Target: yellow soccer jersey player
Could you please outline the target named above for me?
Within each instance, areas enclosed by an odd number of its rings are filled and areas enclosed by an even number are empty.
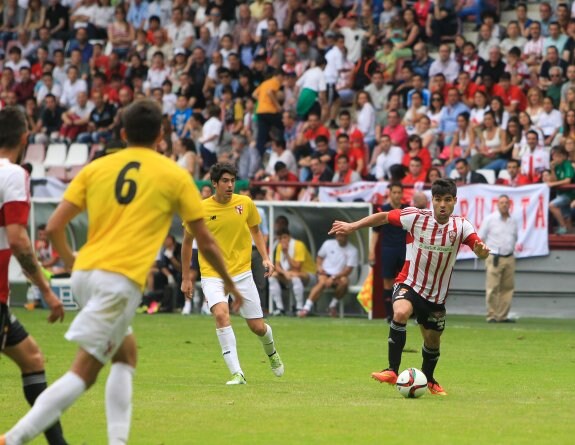
[[[128,148],[97,160],[86,166],[72,182],[62,198],[88,213],[88,241],[79,252],[74,265],[74,270],[100,269],[125,275],[143,288],[146,278],[157,252],[169,229],[174,213],[178,213],[184,221],[194,221],[204,216],[199,193],[189,174],[164,156],[147,148]]]
[[[252,248],[252,240],[262,258],[267,277],[274,269],[274,265],[269,258],[263,236],[259,228],[261,218],[255,205],[251,198],[233,193],[237,172],[233,165],[225,163],[216,163],[210,170],[210,176],[214,190],[214,195],[202,201],[205,213],[204,221],[218,243],[223,253],[229,274],[233,277],[233,281],[244,297],[244,303],[239,312],[245,319],[251,331],[258,336],[269,359],[272,371],[278,378],[284,374],[284,366],[276,350],[271,327],[264,322],[259,293],[254,281],[251,268]],[[199,258],[202,290],[216,324],[216,331],[225,362],[232,376],[226,384],[233,385],[246,383],[237,352],[235,335],[230,321],[228,303],[228,291],[216,270],[208,264],[200,251]],[[192,253],[192,245],[193,237],[186,224],[182,246],[182,264],[190,264]],[[194,290],[189,268],[183,268],[182,290],[188,298]]]

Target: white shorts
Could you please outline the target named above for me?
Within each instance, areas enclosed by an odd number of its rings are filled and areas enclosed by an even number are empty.
[[[259,294],[252,275],[251,270],[232,278],[236,286],[244,298],[244,303],[240,309],[240,315],[246,319],[252,319],[263,318],[263,312],[261,306]],[[224,302],[228,304],[228,294],[225,294],[223,280],[219,278],[206,277],[201,279],[202,290],[204,294],[210,310],[216,304]]]
[[[100,270],[74,271],[71,278],[71,287],[73,295],[81,310],[72,323],[65,335],[66,339],[77,343],[87,352],[103,364],[107,363],[115,353],[123,341],[124,337],[132,333],[130,325],[136,309],[141,301],[142,295],[138,285],[123,275]]]

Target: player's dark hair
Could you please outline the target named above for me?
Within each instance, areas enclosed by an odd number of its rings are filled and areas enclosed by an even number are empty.
[[[454,180],[449,178],[440,178],[435,181],[432,185],[431,190],[432,196],[439,196],[450,195],[456,198],[457,194],[457,188],[456,184]]]
[[[275,233],[278,238],[284,235],[291,235],[289,229],[286,227],[282,227],[275,231],[277,232]]]
[[[27,130],[27,122],[23,112],[15,107],[8,107],[0,111],[0,148],[12,150],[20,147],[22,136]]]
[[[237,169],[233,164],[229,163],[215,163],[210,169],[210,180],[217,183],[226,172],[231,175],[235,178],[237,178]]]
[[[128,144],[149,147],[153,146],[161,132],[162,124],[162,110],[156,101],[148,99],[142,99],[129,105],[122,114],[122,121]]]

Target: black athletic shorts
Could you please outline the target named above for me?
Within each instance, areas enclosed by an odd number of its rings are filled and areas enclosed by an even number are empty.
[[[29,334],[27,332],[20,322],[18,321],[14,315],[10,313],[9,308],[6,304],[0,303],[0,351],[7,347],[15,346],[27,338]]]
[[[440,332],[444,330],[446,312],[444,304],[436,304],[427,300],[414,291],[410,286],[402,283],[398,283],[394,286],[393,301],[405,299],[412,303],[417,322],[426,329],[432,330]]]

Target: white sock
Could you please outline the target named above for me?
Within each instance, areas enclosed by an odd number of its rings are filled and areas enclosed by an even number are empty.
[[[272,328],[267,324],[265,324],[267,330],[265,334],[259,338],[263,346],[265,353],[269,356],[273,355],[276,352],[274,342],[272,331]]]
[[[62,413],[74,403],[82,394],[86,389],[86,383],[76,374],[69,371],[47,388],[36,400],[33,406],[27,414],[9,431],[5,435],[7,445],[19,445],[30,441],[52,425],[60,418]]]
[[[108,445],[124,445],[128,443],[128,438],[130,429],[132,408],[133,376],[135,369],[131,366],[125,363],[113,363],[106,384],[106,411],[108,434]]]
[[[338,306],[339,300],[336,298],[332,298],[332,299],[329,305],[329,308],[334,308]]]
[[[299,310],[302,308],[304,300],[304,286],[302,281],[301,278],[297,277],[293,277],[292,280],[292,286],[294,295],[296,302],[296,309]]]
[[[222,353],[225,362],[229,370],[232,375],[238,372],[243,373],[240,366],[237,352],[235,335],[232,326],[225,327],[216,329],[218,339],[222,349]]]
[[[280,284],[278,279],[274,277],[270,277],[268,281],[269,281],[269,292],[272,297],[274,304],[278,310],[284,310],[284,306],[282,297]]]
[[[314,303],[309,299],[307,299],[305,304],[304,306],[304,310],[309,311],[311,311]]]

